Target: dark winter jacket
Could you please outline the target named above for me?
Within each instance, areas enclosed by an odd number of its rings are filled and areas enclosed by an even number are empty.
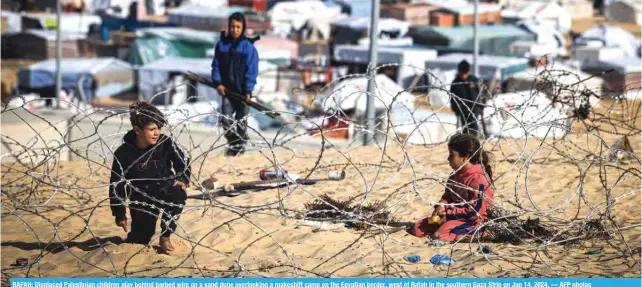
[[[461,115],[462,112],[467,113],[471,111],[477,114],[481,112],[482,106],[478,104],[482,103],[481,98],[478,98],[480,90],[478,85],[479,79],[472,75],[469,75],[467,79],[463,80],[458,74],[451,85],[450,92],[457,97],[451,97],[450,104],[451,102],[451,109],[456,113]]]
[[[126,196],[130,196],[145,199],[143,193],[154,198],[161,190],[179,180],[188,185],[190,176],[189,160],[169,137],[161,135],[157,144],[146,149],[139,148],[136,144],[136,134],[132,129],[124,137],[124,143],[115,152],[111,172],[109,193],[112,215],[116,217],[116,222],[126,219],[125,210],[123,203]],[[128,185],[126,194],[125,185]],[[137,193],[134,188],[139,189]]]
[[[239,39],[233,39],[229,33],[222,32],[221,37],[215,48],[215,55],[212,64],[212,81],[217,86],[221,84],[229,91],[242,95],[246,95],[252,93],[256,84],[258,74],[259,56],[257,51],[253,44],[256,39],[250,39],[245,36],[246,22],[243,16],[243,30]],[[228,20],[229,30],[231,30],[231,20]]]

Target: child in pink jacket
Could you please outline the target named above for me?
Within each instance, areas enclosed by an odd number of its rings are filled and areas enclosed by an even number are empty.
[[[492,170],[489,162],[488,153],[484,152],[478,139],[470,134],[455,134],[448,143],[449,155],[448,160],[450,165],[456,172],[448,180],[445,192],[437,205],[431,217],[439,216],[439,223],[430,222],[430,217],[419,221],[409,230],[410,234],[420,237],[430,236],[448,243],[460,240],[462,238],[476,233],[476,229],[483,221],[487,220],[486,211],[492,203],[494,193],[488,179],[492,177]]]

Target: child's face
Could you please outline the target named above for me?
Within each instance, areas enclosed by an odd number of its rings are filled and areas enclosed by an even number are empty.
[[[234,39],[238,39],[241,35],[243,28],[243,24],[241,21],[233,20],[231,22],[231,30],[230,32],[232,36]]]
[[[137,127],[134,128],[136,134],[139,141],[147,145],[154,145],[157,143],[160,136],[161,130],[156,123],[149,123],[145,128],[141,129]]]
[[[449,148],[449,152],[448,161],[452,169],[455,170],[459,169],[461,166],[465,165],[468,159],[467,157],[461,157],[459,153],[456,151],[454,151]]]

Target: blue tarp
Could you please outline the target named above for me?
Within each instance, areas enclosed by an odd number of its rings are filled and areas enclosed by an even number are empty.
[[[99,97],[107,97],[116,95],[131,89],[134,85],[134,71],[128,63],[114,58],[93,58],[89,59],[75,58],[67,58],[61,59],[62,81],[62,88],[77,91],[80,80],[84,96],[88,99]],[[24,91],[33,91],[44,90],[55,86],[55,78],[56,70],[55,59],[49,59],[18,70],[18,88]]]

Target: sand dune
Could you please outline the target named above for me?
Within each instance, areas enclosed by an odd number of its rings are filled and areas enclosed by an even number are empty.
[[[177,250],[170,255],[158,254],[158,237],[148,246],[121,243],[126,233],[115,226],[106,201],[108,170],[92,163],[91,173],[85,161],[67,162],[50,168],[49,174],[59,177],[58,189],[51,188],[52,178],[39,175],[43,168],[38,168],[28,176],[23,175],[26,168],[8,164],[3,165],[2,265],[4,278],[28,276],[56,277],[153,276],[268,276],[272,277],[315,276],[516,277],[530,276],[625,277],[640,277],[640,160],[616,163],[588,159],[591,153],[600,154],[600,141],[610,144],[620,137],[611,134],[575,133],[563,141],[507,140],[486,143],[484,147],[496,156],[496,205],[508,210],[521,211],[523,218],[532,217],[573,229],[590,219],[601,219],[610,231],[611,239],[584,241],[574,245],[532,243],[521,245],[487,243],[496,254],[480,254],[478,242],[452,244],[440,247],[429,246],[426,240],[409,236],[405,232],[379,226],[365,232],[340,226],[324,230],[303,224],[299,219],[307,203],[324,194],[340,200],[354,199],[364,204],[382,201],[397,221],[415,221],[432,212],[431,206],[443,193],[443,181],[451,171],[446,161],[447,149],[444,144],[429,147],[413,146],[402,149],[398,144],[389,143],[384,152],[376,147],[340,151],[336,150],[248,154],[234,159],[215,157],[194,165],[195,183],[214,173],[222,183],[257,180],[259,170],[278,164],[290,172],[317,177],[334,168],[346,168],[346,180],[325,182],[313,185],[268,190],[231,197],[219,197],[214,201],[189,199],[180,221],[180,227],[173,239]],[[427,259],[438,253],[450,255],[458,262],[449,267],[431,265]],[[27,257],[32,265],[23,269],[9,266],[19,257]],[[404,261],[403,256],[412,254],[420,255],[424,258],[418,265]],[[630,137],[634,148],[640,151],[640,138]],[[601,216],[607,208],[607,201],[613,221]],[[602,248],[601,254],[587,256],[586,251]],[[198,194],[199,190],[191,189],[190,194]]]

